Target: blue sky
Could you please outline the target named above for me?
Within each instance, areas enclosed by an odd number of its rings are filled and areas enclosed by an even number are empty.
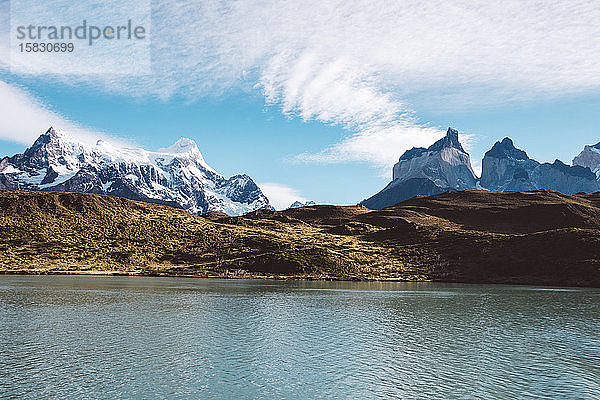
[[[57,73],[61,63],[32,71],[32,62],[14,56],[10,37],[0,45],[0,116],[0,156],[22,152],[45,125],[74,126],[93,133],[106,133],[149,149],[165,147],[182,136],[194,138],[208,163],[226,176],[243,172],[277,192],[278,200],[309,199],[322,203],[353,204],[378,191],[388,182],[392,164],[408,147],[430,145],[450,125],[462,132],[475,167],[494,142],[508,135],[531,156],[541,161],[563,160],[568,163],[585,145],[600,142],[600,51],[589,43],[599,34],[600,5],[581,2],[565,4],[510,1],[499,6],[481,2],[444,2],[395,4],[361,1],[309,1],[298,4],[247,0],[221,3],[189,2],[184,5],[168,1],[127,10],[134,17],[152,16],[151,38],[152,74],[126,75],[103,73],[91,67],[87,74]],[[61,9],[61,1],[49,1],[47,9],[39,11],[44,20],[52,20],[51,8]],[[7,27],[6,1],[0,1],[0,21]],[[128,57],[127,49],[115,52],[110,55],[122,60]]]

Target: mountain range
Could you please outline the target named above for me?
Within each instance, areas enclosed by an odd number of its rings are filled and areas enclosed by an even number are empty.
[[[103,140],[90,144],[51,127],[21,154],[2,158],[0,162],[0,190],[29,190],[75,192],[105,194],[185,209],[193,214],[220,213],[236,216],[264,208],[272,208],[262,191],[248,175],[242,174],[225,178],[206,163],[195,142],[190,139],[182,138],[168,148],[150,151]],[[427,148],[415,147],[403,153],[392,169],[392,180],[384,189],[359,204],[371,209],[382,209],[416,196],[428,196],[450,191],[474,190],[507,191],[527,191],[546,189],[568,194],[600,192],[600,144],[585,146],[582,152],[573,159],[572,166],[556,160],[552,163],[541,163],[529,157],[525,151],[516,147],[509,137],[497,142],[483,156],[481,177],[477,177],[472,168],[470,156],[460,143],[458,130],[448,128],[446,135]],[[289,208],[312,206],[316,203],[295,201]]]
[[[360,204],[372,209],[382,209],[418,195],[428,196],[449,191],[469,190],[514,191],[529,191],[541,189],[552,190],[566,194],[591,193],[600,191],[600,143],[593,146],[585,146],[584,150],[573,160],[573,165],[568,165],[559,160],[549,163],[541,163],[529,157],[525,151],[517,148],[509,137],[495,143],[491,149],[485,153],[482,163],[482,173],[480,179],[474,174],[469,155],[462,146],[458,137],[458,131],[449,127],[446,135],[428,148],[419,147],[410,149],[403,154],[393,168],[393,179],[386,187]]]
[[[256,184],[248,175],[243,174],[225,178],[206,163],[195,142],[190,139],[181,138],[174,145],[154,152],[138,148],[129,147],[102,140],[90,145],[52,127],[43,134],[22,154],[1,158],[0,163],[0,190],[31,190],[77,192],[113,195],[130,199],[162,204],[184,209],[194,214],[202,214],[210,212],[224,212],[230,215],[241,215],[257,209],[270,207],[269,201]]]

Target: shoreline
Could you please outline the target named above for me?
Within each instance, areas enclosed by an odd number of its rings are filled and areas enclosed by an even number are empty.
[[[0,270],[0,275],[65,275],[98,276],[116,276],[139,277],[161,277],[184,278],[215,279],[232,279],[280,280],[282,281],[291,280],[332,281],[373,282],[434,282],[433,280],[419,279],[421,280],[394,278],[367,278],[349,277],[345,278],[328,276],[304,275],[288,275],[266,274],[240,274],[226,273],[220,274],[216,273],[208,274],[186,274],[164,273],[150,273],[129,271],[109,270],[26,270]],[[465,283],[463,282],[445,282],[448,283]]]
[[[16,270],[12,271],[0,270],[0,275],[47,276],[51,275],[62,276],[87,276],[110,277],[141,277],[164,278],[181,278],[235,280],[264,280],[287,281],[309,281],[338,282],[371,282],[404,283],[439,283],[473,285],[529,286],[552,288],[561,289],[561,288],[570,289],[580,288],[593,289],[600,289],[600,286],[578,285],[563,285],[547,282],[517,282],[512,280],[508,280],[504,282],[492,281],[472,281],[450,280],[413,280],[393,278],[376,278],[362,279],[354,277],[345,278],[324,276],[294,275],[270,275],[248,274],[244,275],[224,274],[207,274],[201,275],[197,274],[141,273],[111,270],[58,270],[50,271]]]
[[[139,203],[116,197],[71,193],[0,191],[0,227],[5,234],[0,240],[0,273],[38,275],[161,276],[195,278],[407,282],[433,282],[571,287],[600,287],[600,196],[566,196],[551,192],[512,192],[508,193],[454,192],[414,199],[382,211],[363,212],[355,207],[317,206],[281,211],[266,211],[241,217],[212,220],[153,204]]]

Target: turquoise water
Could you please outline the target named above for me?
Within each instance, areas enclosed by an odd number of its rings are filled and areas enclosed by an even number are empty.
[[[406,283],[298,282],[115,277],[48,276],[0,276],[0,399],[46,399],[313,399],[317,398],[488,399],[600,399],[600,289],[557,289],[509,286]]]

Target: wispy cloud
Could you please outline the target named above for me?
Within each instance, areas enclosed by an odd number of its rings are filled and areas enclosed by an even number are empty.
[[[257,184],[269,200],[272,206],[279,210],[285,209],[296,201],[306,202],[308,200],[301,195],[300,191],[287,185],[267,182]]]
[[[152,32],[153,75],[133,77],[114,76],[62,77],[65,81],[96,86],[104,90],[132,96],[153,96],[164,99],[177,95],[193,99],[222,93],[232,89],[259,90],[267,101],[289,116],[343,126],[348,130],[348,136],[320,153],[300,155],[303,160],[332,162],[360,160],[388,166],[404,150],[414,145],[426,145],[443,133],[441,129],[418,122],[408,100],[451,109],[578,94],[600,90],[600,49],[592,44],[600,34],[600,3],[593,1],[573,0],[569,2],[513,0],[494,2],[483,0],[435,1],[311,0],[293,2],[255,0],[167,2],[154,2]]]
[[[122,142],[122,139],[117,139],[103,132],[84,127],[74,122],[54,111],[22,88],[0,81],[0,126],[0,139],[28,145],[32,144],[38,136],[45,132],[51,126],[68,131],[72,135],[81,141],[94,144],[100,138],[114,142]]]

